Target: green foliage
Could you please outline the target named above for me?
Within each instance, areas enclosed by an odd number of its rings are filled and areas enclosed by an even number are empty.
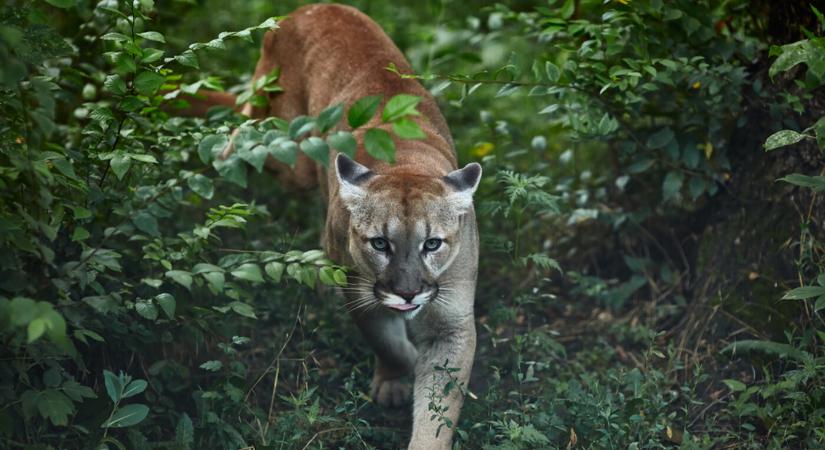
[[[170,117],[184,94],[226,89],[257,108],[279,93],[280,68],[251,81],[262,31],[277,27],[274,17],[301,3],[254,0],[233,4],[233,15],[215,14],[226,2],[79,1],[9,2],[0,13],[0,337],[0,447],[121,448],[401,448],[410,414],[380,409],[366,397],[372,368],[370,353],[336,300],[311,288],[347,286],[348,271],[316,250],[321,211],[316,199],[282,191],[263,172],[269,157],[293,167],[300,153],[326,166],[332,150],[354,156],[361,133],[369,155],[391,163],[402,140],[423,138],[417,96],[365,96],[349,107],[332,103],[315,117],[248,119],[218,107],[199,120]],[[719,338],[704,320],[727,306],[699,304],[695,274],[706,269],[689,254],[671,257],[676,235],[653,235],[651,223],[677,224],[715,204],[734,170],[732,135],[747,127],[756,101],[767,102],[778,119],[767,128],[764,150],[825,143],[825,120],[802,115],[825,79],[825,47],[818,31],[803,30],[806,40],[768,47],[747,1],[560,1],[504,3],[431,1],[422,3],[354,1],[382,25],[410,58],[418,74],[395,74],[422,80],[436,96],[452,128],[461,160],[479,159],[486,173],[476,197],[482,244],[477,304],[478,350],[472,383],[459,386],[448,361],[437,369],[449,382],[427,398],[433,420],[454,430],[460,448],[818,448],[825,442],[822,315],[825,308],[825,253],[809,214],[803,215],[800,237],[788,240],[799,272],[764,295],[774,317],[791,307],[805,320],[783,319],[777,332],[733,321],[738,341],[721,341],[713,355],[696,355],[680,324],[699,313],[703,343]],[[815,197],[825,186],[822,173],[792,173],[773,186]],[[460,423],[447,421],[442,398],[457,390],[467,397]],[[792,79],[793,88],[775,95],[765,85]],[[231,141],[235,151],[228,159],[218,157]]]
[[[224,147],[226,132],[236,119],[227,117],[228,122],[169,118],[160,108],[180,93],[215,84],[213,79],[182,86],[182,74],[171,67],[197,67],[196,50],[221,47],[227,38],[251,38],[251,31],[275,27],[274,20],[237,32],[225,33],[205,44],[194,44],[179,55],[161,60],[167,40],[161,32],[146,29],[155,12],[152,2],[98,4],[72,46],[48,26],[35,5],[7,6],[0,15],[3,37],[0,49],[8,62],[2,76],[2,146],[0,150],[0,248],[0,323],[6,361],[27,360],[24,364],[2,362],[3,441],[49,443],[56,429],[66,446],[106,444],[122,448],[125,435],[114,430],[129,428],[128,440],[146,442],[146,433],[166,417],[177,423],[177,439],[191,447],[194,433],[192,419],[168,406],[186,373],[164,374],[176,364],[157,350],[165,346],[194,346],[206,335],[230,337],[259,315],[254,304],[265,295],[260,285],[280,285],[289,280],[312,287],[319,281],[332,286],[346,285],[346,269],[325,258],[321,250],[297,251],[274,240],[254,244],[261,249],[226,249],[255,219],[270,215],[265,206],[229,200],[226,182],[246,185],[246,169],[232,161],[218,161],[214,155]],[[257,149],[241,140],[238,158],[261,170],[263,161]],[[133,379],[121,370],[138,370],[125,355],[140,354],[140,367],[151,379]],[[251,89],[269,91],[278,74],[256,80]],[[113,406],[101,408],[94,386],[103,386]],[[302,141],[302,149],[317,157],[321,150],[314,139]],[[324,115],[323,127],[330,128],[342,117],[340,112]],[[152,386],[144,404],[130,401]],[[212,162],[220,177],[207,171],[200,162]],[[233,361],[232,370],[243,372],[241,361]],[[204,427],[207,412],[202,410],[198,427]],[[105,361],[93,356],[106,349]],[[222,432],[238,435],[228,424]],[[55,6],[70,7],[74,4],[54,2]],[[90,51],[105,57],[89,59]],[[207,367],[220,372],[221,365]],[[196,149],[201,161],[192,158]]]

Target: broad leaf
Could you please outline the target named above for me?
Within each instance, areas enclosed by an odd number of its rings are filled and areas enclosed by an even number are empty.
[[[165,276],[169,278],[188,289],[191,289],[191,285],[193,280],[190,272],[179,270],[170,270],[165,273]]]
[[[763,145],[765,151],[771,151],[779,148],[797,143],[804,139],[807,135],[791,130],[781,130],[768,137]]]
[[[155,301],[161,308],[169,319],[173,319],[175,314],[176,306],[176,300],[171,294],[167,293],[162,293],[155,296]]]
[[[145,71],[138,74],[135,79],[134,84],[135,88],[139,94],[149,96],[154,94],[162,86],[165,81],[165,77],[154,72]]]
[[[342,119],[344,108],[343,104],[339,104],[323,110],[317,117],[317,124],[321,133],[325,133],[336,125]]]
[[[333,134],[332,134],[327,137],[327,143],[333,148],[339,152],[344,153],[354,160],[357,148],[357,143],[352,133],[345,131],[339,131]]]
[[[366,124],[375,114],[382,98],[379,94],[375,96],[369,96],[361,98],[350,106],[347,117],[350,127],[354,129]]]
[[[251,263],[246,263],[241,265],[235,269],[230,272],[236,278],[248,281],[255,283],[260,283],[264,281],[262,275],[260,268],[257,264]]]
[[[102,428],[122,428],[138,424],[145,419],[149,412],[149,408],[145,405],[141,404],[131,404],[120,407],[112,416],[110,420],[102,425]]]
[[[409,115],[420,115],[416,108],[422,97],[405,94],[399,94],[392,97],[385,105],[382,114],[382,121],[386,123],[395,121]]]
[[[276,282],[280,282],[284,271],[285,267],[284,263],[278,261],[274,261],[266,264],[264,269],[268,276],[272,278]]]
[[[393,163],[395,162],[395,145],[389,133],[385,130],[377,128],[368,129],[364,136],[364,145],[366,150],[369,155],[377,159]]]
[[[107,370],[104,370],[104,382],[106,389],[108,395],[112,402],[117,403],[121,398],[122,391],[123,387],[119,377],[113,373]]]
[[[211,199],[214,194],[214,185],[211,179],[201,174],[196,174],[187,179],[187,184],[193,192],[206,199]]]
[[[145,380],[138,379],[130,382],[126,387],[123,392],[122,398],[128,398],[139,394],[143,392],[146,388],[148,384]]]
[[[400,139],[422,139],[426,136],[420,127],[418,123],[408,118],[402,118],[393,123],[393,131]]]
[[[329,147],[323,139],[315,136],[312,136],[301,142],[300,147],[303,152],[311,158],[325,167],[328,167],[329,161]]]
[[[784,181],[799,186],[812,189],[817,192],[825,190],[825,176],[808,176],[795,173],[796,174],[791,174],[779,179],[779,181]]]

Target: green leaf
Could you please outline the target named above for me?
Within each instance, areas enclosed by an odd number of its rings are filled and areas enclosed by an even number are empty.
[[[110,162],[110,166],[112,170],[115,174],[119,181],[128,171],[131,165],[132,161],[130,157],[126,154],[118,152],[111,158]]]
[[[332,128],[337,125],[343,116],[344,106],[341,102],[324,110],[318,115],[316,122],[321,133],[325,133]]]
[[[149,96],[153,95],[163,84],[165,81],[165,77],[157,73],[149,71],[143,71],[136,76],[134,83],[135,88],[139,94]]]
[[[104,382],[108,396],[112,401],[113,403],[117,403],[120,401],[123,388],[122,384],[119,377],[113,373],[107,370],[103,370],[104,378]]]
[[[184,412],[181,416],[175,431],[175,440],[174,447],[180,450],[191,450],[194,444],[194,433],[193,424],[188,414]]]
[[[824,309],[825,309],[825,295],[823,295],[816,300],[814,308],[814,312],[816,313]]]
[[[120,75],[108,75],[104,82],[104,89],[114,94],[119,95],[123,95],[126,93],[127,89],[126,83]]]
[[[109,420],[109,421],[103,424],[101,428],[122,428],[138,424],[145,419],[149,412],[149,408],[145,405],[141,404],[131,404],[118,408]]]
[[[187,184],[193,192],[206,199],[211,199],[214,194],[214,185],[211,179],[201,174],[196,174],[187,179]]]
[[[179,270],[170,270],[165,273],[165,276],[169,278],[188,289],[191,289],[191,285],[193,280],[190,272]]]
[[[235,301],[229,304],[230,308],[236,313],[242,316],[255,319],[257,318],[255,314],[254,310],[251,305],[237,301]]]
[[[636,174],[644,172],[654,165],[655,160],[648,158],[644,158],[639,160],[634,162],[634,163],[627,167],[626,171],[630,174]]]
[[[310,267],[304,267],[301,271],[300,282],[311,288],[314,288],[317,280],[317,272],[314,268]]]
[[[565,0],[565,1],[561,8],[560,12],[560,16],[564,19],[570,19],[575,12],[575,8],[576,2],[573,0]]]
[[[809,136],[792,130],[781,130],[768,137],[763,145],[766,152],[774,150],[781,147],[791,145],[799,142]]]
[[[681,172],[673,170],[667,173],[663,182],[662,189],[664,199],[667,200],[673,199],[677,197],[680,191],[684,181],[684,176]]]
[[[204,164],[208,164],[219,155],[226,147],[229,141],[228,136],[221,134],[216,135],[209,135],[204,137],[200,142],[198,146],[198,154],[201,160]]]
[[[182,65],[195,68],[199,68],[199,64],[197,56],[192,50],[187,50],[182,53],[174,57],[173,60],[181,64]]]
[[[366,124],[375,114],[382,98],[379,94],[375,96],[367,96],[360,99],[350,106],[347,117],[350,127],[354,129]]]
[[[559,80],[561,73],[559,68],[553,63],[548,60],[545,64],[545,71],[548,79],[551,83],[555,83]]]
[[[160,60],[163,56],[165,52],[162,50],[154,48],[143,48],[143,57],[141,58],[141,62],[148,64],[156,62]]]
[[[744,391],[747,387],[745,384],[740,381],[732,379],[726,379],[722,381],[726,385],[732,390],[730,391],[737,392]]]
[[[158,164],[157,159],[152,155],[148,154],[144,154],[128,153],[129,157],[134,160],[141,162],[153,164]]]
[[[825,287],[821,286],[802,286],[804,287],[799,287],[785,293],[782,298],[784,300],[801,300],[810,298],[825,295]]]
[[[155,300],[164,312],[169,319],[173,319],[175,314],[176,306],[176,300],[171,294],[167,293],[162,293],[155,296]]]
[[[328,266],[324,266],[319,269],[318,275],[321,282],[326,285],[337,285],[337,284],[334,278],[334,269]]]
[[[76,402],[81,402],[85,398],[97,398],[97,396],[93,390],[90,387],[84,386],[73,380],[68,381],[64,382],[61,388],[66,395],[71,399]]]
[[[71,239],[74,242],[81,242],[89,238],[90,234],[88,230],[81,226],[77,226],[74,230]]]
[[[41,392],[37,400],[37,408],[41,416],[49,419],[55,426],[64,426],[68,425],[68,419],[70,415],[74,414],[75,410],[73,403],[68,397],[58,390],[49,389],[45,391]]]
[[[339,152],[344,153],[354,160],[357,148],[357,143],[351,132],[345,131],[339,131],[333,134],[332,134],[327,137],[327,143],[333,148]]]
[[[422,139],[426,137],[425,133],[423,132],[418,123],[408,118],[402,118],[393,123],[393,131],[400,139]]]
[[[395,146],[389,133],[385,130],[377,128],[371,128],[364,134],[364,145],[366,150],[369,155],[377,159],[393,163],[395,162]]]
[[[225,160],[215,159],[212,163],[212,165],[224,179],[237,185],[243,188],[247,187],[246,167],[243,163],[243,160],[235,154],[233,154]]]
[[[148,31],[144,32],[138,33],[136,34],[148,40],[162,43],[166,42],[164,37],[161,33],[154,31]]]
[[[666,127],[653,134],[648,138],[647,142],[647,146],[652,149],[657,149],[664,148],[668,144],[674,139],[674,134],[672,130],[668,127]]]
[[[28,324],[27,329],[27,340],[29,343],[33,342],[42,336],[45,332],[47,327],[46,322],[43,318],[35,318]]]
[[[139,212],[132,217],[132,221],[136,228],[143,232],[155,237],[160,237],[159,226],[157,220],[154,216],[147,211],[144,210]]]
[[[258,173],[262,172],[266,160],[270,154],[269,149],[263,145],[254,145],[250,150],[249,145],[237,149],[237,155],[255,168]]]
[[[696,200],[705,190],[705,182],[704,178],[698,175],[695,175],[691,177],[688,185],[689,191],[693,200]]]
[[[218,266],[212,264],[206,263],[200,263],[193,266],[192,273],[196,274],[212,272],[222,272],[225,270]]]
[[[324,250],[314,249],[306,251],[301,255],[300,262],[305,264],[315,262],[325,257]]]
[[[151,321],[155,321],[158,316],[158,312],[156,307],[152,304],[145,300],[141,300],[135,303],[135,309],[138,314],[142,317]]]
[[[137,379],[130,382],[126,387],[123,392],[122,398],[128,398],[139,394],[145,391],[147,385],[147,381],[139,379]]]
[[[784,181],[799,186],[813,189],[816,192],[825,190],[825,176],[808,176],[795,173],[779,179],[778,181]]]
[[[223,273],[219,272],[208,272],[201,275],[206,279],[210,286],[215,292],[219,293],[223,291],[225,282],[225,277]]]
[[[288,128],[288,134],[291,139],[298,139],[304,135],[312,131],[315,127],[316,123],[311,117],[305,116],[298,116],[291,121]]]
[[[295,142],[286,138],[278,138],[271,142],[267,147],[269,154],[278,160],[290,166],[294,166],[297,158],[298,146]]]
[[[199,367],[205,370],[212,372],[216,372],[222,368],[223,366],[222,362],[218,360],[210,360],[200,365]]]
[[[311,158],[326,167],[328,167],[329,161],[329,147],[323,139],[315,136],[311,136],[301,142],[300,147],[303,152]]]
[[[771,48],[770,53],[773,54],[779,53],[777,58],[771,66],[769,70],[769,77],[773,78],[777,74],[788,70],[800,63],[809,62],[813,53],[817,51],[816,47],[807,40],[803,40],[779,47],[775,46]]]
[[[257,264],[251,263],[246,263],[241,265],[230,273],[236,278],[248,281],[255,283],[259,283],[263,282],[262,274],[260,268]]]
[[[266,264],[264,269],[268,276],[276,282],[280,282],[281,281],[285,266],[282,262],[278,261],[274,261]]]
[[[105,40],[118,42],[127,41],[131,39],[127,36],[121,33],[115,32],[110,32],[105,34],[100,37],[101,40]]]
[[[346,286],[348,282],[346,273],[342,270],[340,269],[336,269],[333,273],[333,278],[338,285],[341,286]]]
[[[395,121],[409,115],[420,115],[416,108],[422,97],[405,94],[399,94],[392,97],[385,105],[382,114],[382,121],[386,123]]]
[[[561,273],[564,273],[559,263],[555,259],[551,258],[546,255],[542,253],[533,253],[522,258],[522,265],[526,266],[528,262],[532,262],[534,264],[538,267],[544,270],[555,270]]]

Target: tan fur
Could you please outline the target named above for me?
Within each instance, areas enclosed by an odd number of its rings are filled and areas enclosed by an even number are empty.
[[[411,372],[415,377],[411,449],[445,449],[451,446],[453,430],[443,426],[436,437],[440,421],[433,421],[428,407],[433,391],[437,400],[449,378],[433,367],[444,364],[461,369],[453,375],[462,384],[468,381],[475,349],[473,308],[478,252],[478,240],[471,196],[481,172],[477,165],[458,172],[451,134],[431,94],[415,80],[405,79],[384,69],[393,62],[403,74],[413,72],[403,55],[376,23],[352,7],[336,5],[311,5],[296,10],[279,24],[280,28],[266,34],[254,77],[264,76],[279,66],[282,93],[270,94],[268,110],[245,107],[244,113],[259,118],[271,115],[287,119],[302,115],[316,116],[326,107],[342,102],[348,106],[363,96],[381,94],[385,101],[399,93],[421,96],[420,116],[415,117],[427,137],[416,141],[395,140],[397,163],[393,165],[373,159],[364,150],[362,140],[366,127],[382,126],[379,115],[354,133],[359,144],[353,169],[369,175],[347,182],[340,167],[348,161],[332,158],[330,170],[325,170],[300,153],[294,170],[270,158],[266,165],[285,183],[304,188],[319,186],[328,205],[323,244],[328,256],[355,269],[345,292],[353,317],[378,358],[371,393],[380,404],[399,405],[408,398],[409,387],[400,379]],[[384,305],[404,300],[397,293],[420,285],[423,292],[409,301],[420,306],[412,313],[402,313]],[[439,402],[448,407],[444,416],[456,424],[464,397],[457,388]],[[375,251],[370,242],[375,235],[390,239],[395,250],[392,255]],[[436,235],[445,243],[435,252],[422,251],[423,242]],[[444,178],[447,174],[456,179],[470,174],[470,185],[462,187]]]

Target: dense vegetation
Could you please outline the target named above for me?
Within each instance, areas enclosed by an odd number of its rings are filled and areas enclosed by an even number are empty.
[[[825,188],[825,17],[806,1],[566,0],[501,2],[434,0],[402,2],[352,1],[381,24],[410,59],[420,79],[435,93],[451,126],[461,161],[480,160],[486,175],[477,197],[483,249],[476,312],[480,339],[475,368],[455,442],[462,448],[815,448],[825,446],[825,202],[820,194]],[[333,105],[319,117],[249,123],[224,107],[203,118],[174,118],[174,108],[199,89],[226,89],[256,103],[278,93],[277,72],[253,85],[250,81],[263,31],[302,2],[192,0],[171,2],[104,0],[9,1],[0,10],[0,415],[0,448],[399,448],[409,431],[409,411],[381,409],[366,396],[372,368],[371,354],[335,297],[317,286],[345,284],[347,270],[317,251],[322,209],[317,193],[283,190],[261,168],[268,154],[289,163],[299,150],[324,163],[330,147],[351,152],[351,135],[328,131],[341,120],[357,127],[377,111],[366,98],[355,115]],[[383,117],[402,138],[417,136],[407,119],[416,101],[402,98]],[[237,155],[226,161],[214,159],[231,128],[245,127]],[[371,151],[389,160],[394,151],[386,136],[372,132]]]

